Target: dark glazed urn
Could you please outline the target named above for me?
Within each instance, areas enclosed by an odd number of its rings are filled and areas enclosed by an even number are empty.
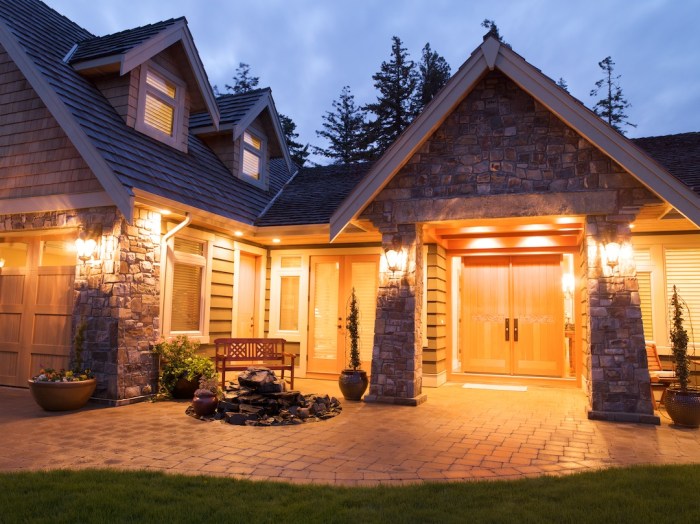
[[[208,390],[198,389],[195,393],[192,403],[193,409],[198,416],[206,416],[213,415],[218,405],[218,400],[215,394]]]
[[[366,371],[362,370],[354,370],[348,369],[342,371],[339,377],[339,387],[345,399],[359,401],[362,397],[367,388],[369,383]]]
[[[668,388],[664,400],[665,407],[674,424],[681,426],[696,428],[700,427],[700,391],[696,390],[692,390],[684,392],[674,388]]]
[[[188,380],[182,377],[177,380],[171,393],[174,399],[191,399],[199,386],[199,377],[196,377],[192,380]]]

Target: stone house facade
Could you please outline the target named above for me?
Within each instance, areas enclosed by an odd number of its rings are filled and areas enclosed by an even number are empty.
[[[362,360],[370,370],[371,382],[365,401],[418,405],[445,382],[496,382],[585,388],[592,418],[656,423],[644,342],[653,336],[663,349],[666,288],[677,281],[694,293],[700,249],[700,199],[691,152],[700,150],[698,133],[630,141],[613,130],[516,53],[487,37],[437,96],[386,153],[373,164],[298,169],[291,163],[269,89],[214,98],[184,18],[97,38],[36,0],[0,3],[0,114],[11,116],[0,125],[0,260],[0,384],[19,386],[41,365],[68,365],[72,334],[79,322],[87,322],[88,361],[98,375],[97,397],[116,404],[146,399],[156,388],[157,366],[150,348],[159,340],[183,334],[200,341],[208,354],[216,337],[283,337],[299,356],[297,376],[333,378],[345,367],[345,301],[354,287],[362,306]],[[96,251],[81,259],[70,249],[75,238],[87,235],[96,240]],[[163,102],[159,119],[148,120],[154,96]]]

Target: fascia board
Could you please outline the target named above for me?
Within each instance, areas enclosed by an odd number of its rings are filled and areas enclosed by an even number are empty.
[[[628,139],[601,120],[598,116],[552,82],[534,67],[511,51],[502,46],[495,66],[537,100],[628,172],[651,191],[674,207],[697,226],[700,226],[700,198]]]
[[[4,21],[0,20],[0,42],[32,87],[54,117],[111,198],[125,218],[131,223],[133,216],[133,195],[117,178],[105,160],[69,110],[15,38]]]
[[[368,203],[382,190],[392,177],[444,121],[471,90],[488,68],[487,62],[480,47],[476,52],[469,58],[421,114],[404,132],[399,138],[385,153],[333,214],[330,221],[331,242],[335,239],[350,222],[355,219]]]

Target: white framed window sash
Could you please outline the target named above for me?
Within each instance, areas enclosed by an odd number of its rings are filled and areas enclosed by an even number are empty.
[[[184,105],[185,83],[161,67],[149,61],[141,66],[139,85],[136,126],[137,130],[155,139],[180,149],[184,112]],[[162,103],[173,108],[172,134],[168,134],[146,122],[146,107],[148,94]],[[157,77],[161,77],[165,81],[175,86],[175,98],[171,97],[166,93],[148,83],[147,78],[149,71]]]

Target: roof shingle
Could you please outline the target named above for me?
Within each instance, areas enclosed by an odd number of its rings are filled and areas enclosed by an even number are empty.
[[[700,195],[700,132],[689,132],[679,134],[631,139],[632,141],[668,170],[671,174],[693,190],[696,194]]]

